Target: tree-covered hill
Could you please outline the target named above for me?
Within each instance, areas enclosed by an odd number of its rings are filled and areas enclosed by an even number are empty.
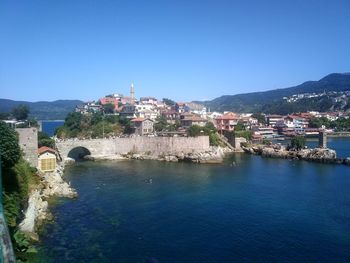
[[[73,111],[76,105],[82,104],[83,102],[79,100],[58,100],[50,102],[45,101],[33,102],[21,101],[17,101],[6,99],[0,99],[0,112],[4,113],[11,112],[11,110],[19,105],[27,105],[30,110],[29,116],[35,118],[39,120],[54,120],[65,119],[68,113]]]

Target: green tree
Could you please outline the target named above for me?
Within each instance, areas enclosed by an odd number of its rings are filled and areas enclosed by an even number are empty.
[[[212,133],[209,134],[209,139],[210,145],[215,146],[219,146],[220,144],[220,139],[217,133],[212,132]]]
[[[169,126],[165,117],[163,116],[161,116],[156,119],[156,123],[154,124],[154,128],[157,132],[166,130],[168,127]]]
[[[38,147],[46,146],[52,148],[54,148],[55,144],[55,141],[46,134],[47,133],[41,132],[39,130],[38,135]]]
[[[103,104],[103,109],[106,114],[113,114],[114,112],[114,108],[115,108],[114,104],[109,103],[104,105]]]
[[[258,120],[258,123],[262,124],[266,124],[265,116],[261,113],[255,113],[250,117],[252,117]]]
[[[108,116],[104,116],[105,121],[107,121],[109,123],[116,124],[114,123],[119,123],[119,116],[115,115],[106,115]]]
[[[20,158],[21,153],[16,132],[5,124],[5,123],[0,121],[0,153],[4,168],[8,168],[12,167],[15,163],[17,163]]]
[[[205,129],[210,130],[208,131],[216,132],[216,128],[212,122],[207,122],[205,126]]]
[[[8,113],[0,113],[0,120],[7,120],[10,116],[10,114]]]
[[[325,117],[322,117],[318,118],[314,117],[310,119],[309,123],[309,127],[314,128],[322,128],[320,127],[325,126],[327,128],[331,127],[331,121]]]
[[[291,147],[294,149],[299,150],[305,147],[305,138],[302,136],[296,136],[292,138],[291,143]]]
[[[16,107],[12,109],[12,115],[18,120],[26,120],[28,116],[29,112],[29,107],[27,105],[21,104]]]
[[[119,122],[123,127],[124,125],[124,132],[125,134],[129,134],[132,133],[133,129],[132,130],[130,119],[129,119],[125,117],[121,117],[119,118]]]
[[[253,138],[252,137],[253,132],[251,131],[235,131],[237,130],[233,131],[234,136],[237,137],[242,137],[246,139],[248,141],[249,141]]]
[[[200,135],[201,135],[202,131],[203,133],[202,127],[201,127],[197,125],[193,125],[189,127],[187,131],[188,135],[192,137],[196,137]]]
[[[242,121],[238,121],[236,125],[234,126],[234,130],[237,131],[245,131],[245,127]]]
[[[84,116],[80,113],[76,112],[71,112],[73,113],[69,113],[66,118],[65,121],[64,125],[68,127],[71,130],[75,130],[80,131],[80,124],[83,117]]]
[[[167,98],[163,98],[163,102],[168,106],[173,106],[177,103],[176,102],[172,100]]]

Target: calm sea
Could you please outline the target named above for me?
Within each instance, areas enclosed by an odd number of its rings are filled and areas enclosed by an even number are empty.
[[[221,165],[202,165],[182,163],[167,163],[152,161],[84,162],[66,168],[66,177],[77,190],[80,196],[75,200],[62,199],[52,208],[56,223],[46,225],[43,231],[38,258],[43,262],[143,262],[152,257],[160,263],[263,262],[350,262],[350,167],[342,165],[325,165],[301,161],[269,159],[243,154],[234,154]]]
[[[63,126],[64,122],[63,120],[59,120],[55,121],[42,121],[42,131],[49,135],[49,136],[53,136],[56,128]]]

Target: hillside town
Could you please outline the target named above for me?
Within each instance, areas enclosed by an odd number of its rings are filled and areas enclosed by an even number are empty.
[[[350,95],[350,91],[324,91],[322,92],[317,92],[319,93],[314,92],[308,93],[302,93],[294,94],[290,96],[286,97],[283,97],[283,100],[285,100],[290,103],[295,102],[296,102],[302,99],[306,99],[317,98],[327,96],[331,98],[334,103],[336,103],[349,100]]]
[[[76,107],[75,111],[83,114],[87,114],[95,112],[101,112],[105,115],[116,115],[129,119],[132,125],[133,130],[136,135],[146,136],[187,136],[186,131],[192,126],[204,127],[209,123],[213,124],[219,134],[226,135],[235,131],[250,131],[250,139],[255,140],[269,139],[291,137],[298,135],[311,136],[317,136],[320,130],[325,130],[329,133],[336,131],[336,127],[332,128],[321,125],[315,127],[312,122],[313,119],[321,119],[330,121],[337,121],[339,118],[348,119],[350,114],[343,111],[329,112],[319,112],[313,111],[297,113],[286,115],[278,115],[226,112],[212,112],[207,108],[201,104],[190,102],[176,102],[169,99],[158,100],[156,97],[141,97],[138,101],[135,96],[135,88],[131,84],[130,91],[130,96],[124,96],[123,94],[117,93],[105,96],[95,101],[91,101]],[[154,126],[161,121],[166,121],[169,125],[173,125],[176,129],[168,130],[166,129],[155,131]]]

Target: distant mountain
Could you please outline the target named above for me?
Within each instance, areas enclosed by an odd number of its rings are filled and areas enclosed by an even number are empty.
[[[312,93],[318,93],[330,91],[335,91],[337,92],[350,90],[350,73],[333,73],[317,81],[308,81],[300,85],[292,87],[267,91],[233,95],[227,95],[219,97],[210,101],[198,102],[210,108],[211,111],[224,111],[247,112],[258,112],[263,111],[267,113],[278,113],[279,110],[284,109],[284,111],[298,111],[299,107],[290,105],[294,103],[289,103],[282,99],[284,97],[288,97],[295,94]],[[329,105],[329,100],[322,99],[327,103],[328,107],[323,107],[323,103],[321,99],[313,99],[313,106],[308,110],[316,110],[320,108],[325,108],[335,106],[333,105]],[[304,104],[308,102],[308,100],[304,100],[302,105],[304,110],[309,108]],[[281,107],[269,107],[277,104]]]
[[[21,101],[17,101],[6,99],[0,99],[0,112],[11,112],[12,109],[20,104],[26,104],[30,109],[30,117],[33,117],[39,120],[54,120],[65,119],[66,115],[70,112],[74,110],[76,105],[84,103],[79,100],[60,100],[49,102],[45,101],[33,102]]]

